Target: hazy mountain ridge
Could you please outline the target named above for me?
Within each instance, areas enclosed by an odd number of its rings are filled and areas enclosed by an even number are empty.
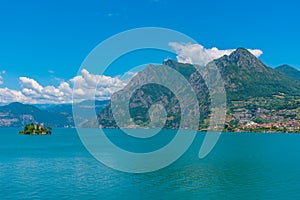
[[[300,81],[300,71],[297,69],[288,65],[282,65],[275,68],[275,70],[276,70],[291,78],[295,80]]]
[[[75,127],[72,111],[72,104],[59,104],[55,105],[49,104],[31,105],[16,102],[6,105],[0,107],[0,127],[22,127],[29,123],[44,123],[53,127]],[[91,113],[87,111],[94,110],[99,113],[101,110],[108,102],[107,100],[103,101],[96,101],[88,100],[78,103],[74,104],[74,108],[79,110],[83,113]],[[95,116],[91,116],[88,114],[84,114],[86,115],[82,115],[78,121],[86,122],[92,119]]]
[[[74,125],[72,118],[72,116],[65,114],[57,113],[44,110],[40,110],[40,109],[32,105],[28,105],[20,103],[11,103],[11,104],[4,106],[0,107],[0,127],[21,127],[29,123],[44,123],[51,126],[56,127],[73,127]]]

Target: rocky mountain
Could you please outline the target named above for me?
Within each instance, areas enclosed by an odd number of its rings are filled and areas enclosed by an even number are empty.
[[[291,78],[295,80],[300,81],[300,71],[295,68],[292,67],[288,65],[282,65],[275,68],[275,70],[276,70]]]
[[[231,100],[246,99],[250,97],[269,97],[275,94],[282,93],[289,95],[293,95],[297,94],[300,95],[300,83],[299,83],[274,69],[267,66],[245,49],[239,48],[230,55],[229,56],[225,56],[219,59],[215,60],[215,62],[219,69],[225,83],[226,90],[229,101]]]
[[[217,67],[223,79],[227,97],[227,104],[230,108],[235,101],[246,101],[255,98],[271,98],[275,95],[296,96],[300,96],[300,82],[299,82],[279,71],[267,66],[257,58],[244,48],[239,48],[228,56],[224,56],[207,65],[215,64]],[[130,100],[129,109],[131,117],[130,120],[141,126],[149,125],[150,119],[148,111],[152,104],[161,103],[165,108],[167,113],[167,119],[164,128],[178,128],[180,119],[180,107],[179,102],[175,95],[167,88],[153,84],[148,84],[135,91]],[[200,117],[200,124],[209,117],[210,111],[209,112],[210,100],[208,90],[202,77],[196,70],[195,65],[179,63],[172,60],[168,60],[163,63],[181,73],[190,84],[195,92],[199,103]],[[105,127],[117,127],[112,115],[111,106],[110,104],[98,114],[98,125]],[[151,74],[147,74],[147,68],[154,66],[149,66],[132,79],[128,86],[124,88],[125,91],[131,84],[141,82],[147,75],[151,77]],[[120,91],[114,95],[121,99],[123,97],[119,94],[127,94]],[[124,127],[129,122],[124,122]],[[125,112],[120,110],[121,115]],[[169,80],[162,76],[162,79]]]

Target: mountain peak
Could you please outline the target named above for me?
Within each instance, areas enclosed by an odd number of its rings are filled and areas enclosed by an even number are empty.
[[[219,67],[224,68],[228,67],[229,66],[234,66],[242,68],[246,70],[253,70],[263,72],[265,72],[270,67],[268,67],[259,60],[259,59],[246,49],[244,48],[238,48],[228,56],[226,55],[218,59],[214,60]]]
[[[282,73],[287,76],[295,80],[300,81],[300,71],[297,69],[288,65],[284,64],[284,65],[279,66],[274,69],[278,71],[281,73]]]
[[[25,105],[19,102],[13,102],[8,105]]]
[[[241,53],[248,54],[246,53],[251,54],[250,51],[249,52],[246,48],[240,47],[238,48],[234,51]]]
[[[275,68],[276,69],[288,69],[296,71],[300,71],[295,68],[289,65],[285,64],[284,64],[282,65],[281,65]]]
[[[256,57],[247,50],[248,49],[243,48],[239,48],[237,49],[229,55],[229,59],[230,61],[237,62],[243,60],[254,61],[258,61],[257,57]]]

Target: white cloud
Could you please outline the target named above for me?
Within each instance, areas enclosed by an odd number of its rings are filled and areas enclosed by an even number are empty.
[[[72,94],[72,89],[70,87],[69,83],[65,82],[61,82],[58,88],[59,90],[66,94]]]
[[[71,102],[72,98],[72,90],[69,85],[68,83],[62,82],[58,87],[50,86],[44,86],[46,87],[41,86],[38,82],[33,79],[25,77],[20,77],[19,80],[20,80],[21,92],[26,98],[25,104],[26,103],[55,103],[53,104],[60,103],[67,103]]]
[[[80,101],[90,99],[108,99],[115,92],[123,88],[126,84],[125,82],[119,79],[119,77],[114,77],[99,75],[92,74],[85,69],[83,69],[80,75],[76,76],[68,81],[61,81],[59,85],[56,87],[52,85],[43,86],[35,80],[31,78],[27,77],[19,77],[20,91],[14,90],[7,88],[0,88],[0,102],[4,103],[15,102],[19,102],[32,104],[41,103],[51,103],[55,104],[64,103],[71,103],[74,96],[75,101]],[[74,92],[72,87],[75,83],[78,89],[77,88]]]
[[[101,75],[98,75],[92,74],[85,69],[81,70],[81,75],[79,75],[71,79],[70,81],[73,85],[76,84],[77,88],[79,88],[74,91],[74,98],[79,99],[83,98],[94,99],[95,97],[99,99],[106,99],[110,97],[113,93],[121,89],[126,85],[123,81],[118,78],[120,77],[113,77]]]
[[[192,44],[190,43],[186,44],[182,44],[175,42],[170,42],[169,45],[174,49],[177,54],[177,58],[178,62],[194,64],[202,65],[202,66],[207,64],[215,59],[222,57],[222,56],[231,54],[236,49],[219,50],[218,48],[214,47],[210,49],[208,49],[203,46],[199,44]],[[258,57],[263,53],[261,50],[257,49],[248,49],[251,53],[257,57]]]
[[[38,82],[33,79],[25,77],[20,77],[19,80],[20,80],[21,88],[27,88],[37,92],[40,93],[42,92],[43,88]]]
[[[28,98],[25,96],[24,96],[22,92],[16,90],[12,90],[7,88],[0,88],[0,98],[2,103],[17,102],[28,102]]]

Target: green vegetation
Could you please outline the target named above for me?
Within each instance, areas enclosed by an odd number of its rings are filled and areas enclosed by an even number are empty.
[[[224,131],[235,132],[251,131],[260,132],[300,132],[300,83],[296,78],[291,76],[299,71],[295,69],[291,72],[289,76],[281,71],[288,71],[283,67],[275,70],[265,65],[253,55],[245,49],[239,48],[230,55],[219,58],[215,62],[224,82],[227,100],[227,113],[225,127]],[[147,84],[140,88],[132,95],[129,105],[129,109],[131,120],[140,127],[147,126],[150,120],[148,111],[152,104],[159,103],[164,106],[167,113],[167,119],[164,128],[171,129],[176,129],[180,127],[181,111],[179,102],[176,96],[167,88],[153,84]],[[214,88],[209,92],[204,80],[202,76],[196,70],[195,65],[179,63],[168,59],[164,64],[174,69],[180,73],[189,81],[196,95],[199,105],[200,116],[199,121],[199,130],[207,130],[210,120],[210,98],[209,93],[214,92],[219,93]],[[105,128],[117,128],[109,103],[98,115],[98,125]],[[141,78],[152,75],[147,73],[147,68],[139,73],[142,74]],[[127,127],[129,123],[125,121],[122,126]],[[188,123],[181,127],[190,128]],[[139,76],[136,76],[134,80],[139,82]],[[163,75],[162,80],[169,81]],[[180,91],[184,96],[184,90]],[[120,114],[124,113],[121,109]],[[291,71],[293,69],[287,68]]]
[[[282,65],[274,69],[280,72],[293,79],[300,81],[300,71],[288,65]]]
[[[232,101],[230,107],[227,112],[226,128],[225,131],[248,132],[300,132],[300,96],[287,96],[281,93],[272,97],[267,97],[251,98],[247,100],[239,101]],[[238,124],[233,125],[231,122],[233,120],[238,121]]]
[[[47,135],[51,134],[52,128],[51,126],[48,126],[46,129],[43,124],[35,124],[31,123],[31,124],[26,125],[24,129],[25,130],[20,131],[19,134],[36,135]]]

